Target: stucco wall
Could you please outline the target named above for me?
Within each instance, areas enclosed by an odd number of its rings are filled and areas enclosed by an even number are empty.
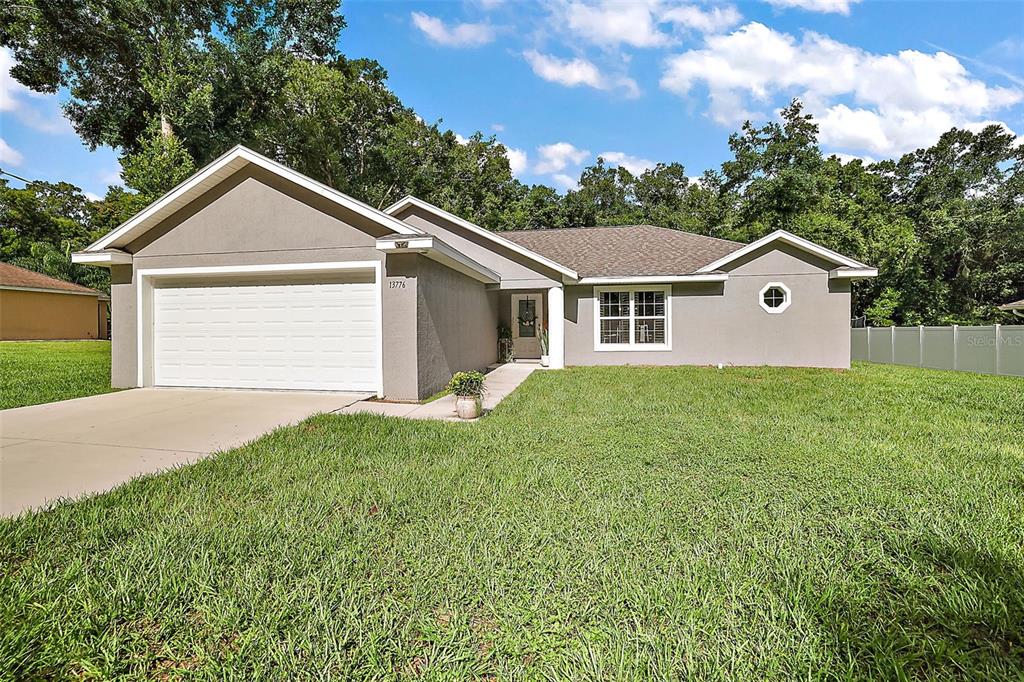
[[[2,289],[0,293],[0,340],[86,339],[105,338],[106,313],[105,302],[99,302],[97,296]]]
[[[112,385],[127,388],[138,385],[136,311],[138,270],[156,268],[352,261],[382,261],[384,395],[409,400],[418,397],[416,370],[416,294],[414,261],[393,256],[387,259],[374,246],[374,239],[388,230],[296,186],[264,172],[239,172],[199,201],[189,205],[125,248],[134,254],[134,265],[112,267]],[[403,282],[405,286],[391,286],[391,282]]]
[[[698,364],[813,366],[846,368],[850,362],[849,336],[850,290],[848,281],[828,280],[828,264],[795,250],[785,248],[759,252],[733,267],[726,283],[676,284],[672,287],[671,308],[671,351],[594,351],[594,308],[593,287],[574,286],[566,288],[565,360],[567,365],[602,365],[625,364],[648,365]],[[759,292],[768,282],[783,282],[793,293],[790,306],[781,314],[769,314],[759,306]]]
[[[466,370],[482,370],[497,359],[498,291],[488,291],[483,284],[463,274],[420,256],[419,261],[417,289],[418,309],[417,318],[419,397],[424,398],[442,389],[455,372]]]

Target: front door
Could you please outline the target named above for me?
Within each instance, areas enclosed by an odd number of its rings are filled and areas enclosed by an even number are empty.
[[[511,299],[511,322],[514,354],[516,358],[536,359],[541,357],[540,335],[543,325],[543,295],[538,293],[531,294],[512,294]]]

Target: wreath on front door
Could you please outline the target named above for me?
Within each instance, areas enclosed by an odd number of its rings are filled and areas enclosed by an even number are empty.
[[[536,322],[536,313],[529,313],[524,317],[518,317],[517,320],[520,324],[527,327],[531,327],[535,326]]]

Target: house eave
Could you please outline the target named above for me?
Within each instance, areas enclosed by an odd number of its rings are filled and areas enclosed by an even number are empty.
[[[850,268],[845,267],[833,269],[829,273],[829,279],[843,279],[854,280],[878,277],[878,272],[877,268],[866,267],[862,268]]]
[[[62,289],[56,289],[41,287],[22,286],[12,285],[0,285],[0,290],[52,294],[69,295],[95,297],[104,300],[105,295],[99,291],[78,291]]]
[[[485,284],[491,285],[500,283],[500,275],[453,248],[438,238],[431,236],[421,236],[409,237],[393,235],[376,240],[376,248],[384,253],[391,254],[412,253],[422,255]]]
[[[117,249],[104,249],[106,250],[76,252],[72,253],[72,262],[78,264],[101,267],[110,267],[114,265],[125,265],[133,263],[133,255]]]
[[[696,283],[707,282],[725,282],[728,278],[728,273],[714,272],[712,273],[699,273],[679,275],[622,276],[605,276],[585,277],[579,278],[579,284],[586,285],[631,284],[647,284],[680,283],[692,282]]]

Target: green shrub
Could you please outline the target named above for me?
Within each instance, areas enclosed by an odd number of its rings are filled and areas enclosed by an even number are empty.
[[[447,386],[450,392],[459,397],[481,397],[484,391],[484,376],[481,372],[475,371],[455,373]]]

